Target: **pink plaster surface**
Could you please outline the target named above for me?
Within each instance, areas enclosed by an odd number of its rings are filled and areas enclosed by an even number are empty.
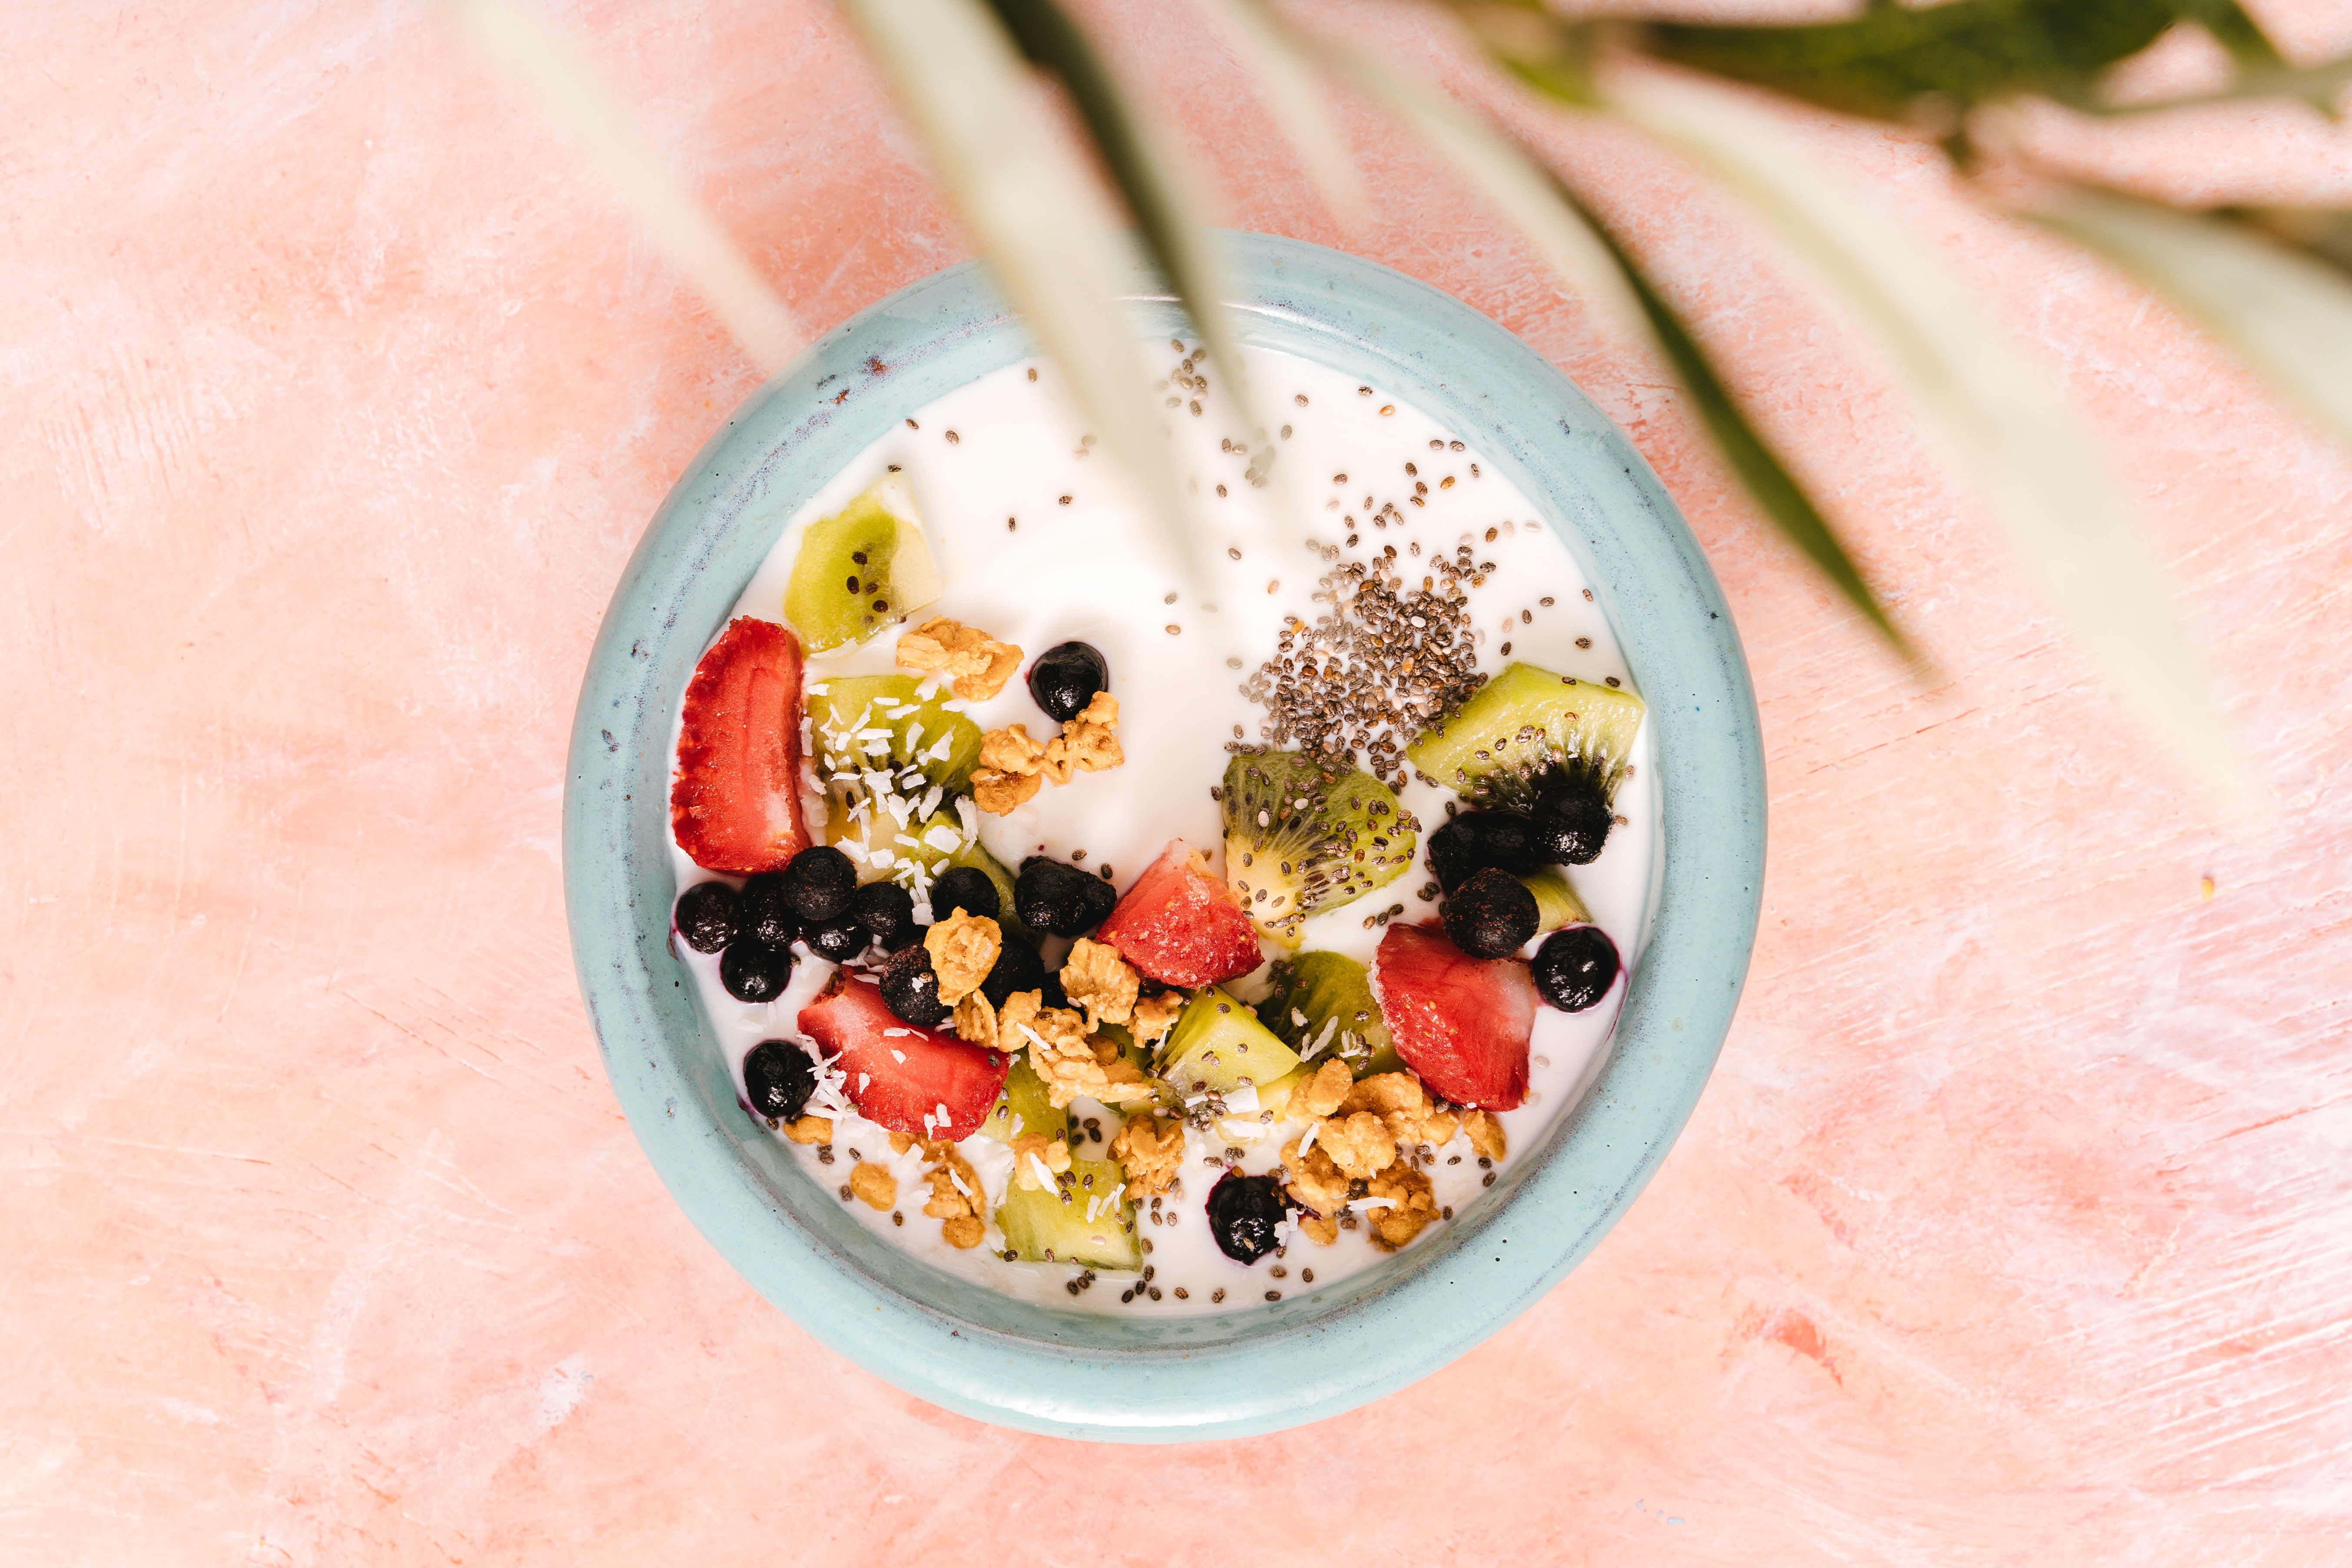
[[[1381,205],[1351,236],[1315,205],[1267,116],[1181,6],[1094,6],[1181,121],[1234,224],[1347,246],[1448,289],[1525,334],[1623,422],[1685,506],[1725,583],[1753,664],[1769,749],[1771,846],[1763,931],[1740,1016],[1690,1129],[1622,1226],[1533,1312],[1454,1366],[1380,1404],[1283,1437],[1136,1452],[1009,1435],[909,1400],[828,1353],[744,1286],[667,1199],[606,1089],[575,990],[559,893],[561,763],[577,679],[612,582],[672,477],[756,378],[558,136],[415,6],[190,5],[176,16],[18,6],[0,23],[10,110],[0,131],[0,1562],[30,1565],[367,1563],[2335,1563],[2352,1552],[2352,466],[2196,333],[2101,268],[1970,205],[1909,142],[1822,121],[1803,132],[1938,246],[2089,413],[2177,573],[2278,826],[2226,823],[2153,762],[1898,410],[1873,358],[1686,170],[1613,133],[1553,134],[1673,276],[1947,674],[1933,691],[1900,673],[1737,500],[1659,367],[1611,350],[1504,227],[1361,105],[1347,110]],[[968,251],[869,72],[822,4],[566,6],[560,14],[803,320],[818,330]],[[2352,140],[2284,111],[2238,130],[2100,144],[2054,121],[2052,146],[2210,194],[2352,189]],[[1444,60],[1422,23],[1371,6],[1341,19]],[[2290,21],[2320,47],[2352,31],[2325,10]]]

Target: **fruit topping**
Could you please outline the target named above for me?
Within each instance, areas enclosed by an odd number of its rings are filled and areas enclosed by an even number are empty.
[[[1160,1047],[1159,1074],[1181,1095],[1213,1092],[1226,1096],[1246,1087],[1272,1084],[1290,1074],[1300,1063],[1297,1054],[1264,1025],[1250,1008],[1222,988],[1212,986],[1194,994]]]
[[[1305,919],[1318,910],[1345,903],[1390,882],[1412,867],[1418,824],[1401,809],[1391,790],[1367,772],[1328,767],[1302,752],[1244,752],[1235,755],[1224,773],[1220,795],[1225,829],[1227,874],[1254,921],[1265,935],[1287,946],[1297,946]]]
[[[1609,796],[1590,775],[1565,776],[1547,786],[1538,798],[1531,812],[1537,847],[1546,859],[1557,864],[1588,865],[1601,854],[1613,821]]]
[[[733,941],[737,933],[738,892],[727,883],[708,880],[689,887],[677,900],[674,916],[677,931],[689,947],[699,952],[709,953],[720,952]]]
[[[1095,939],[1117,947],[1124,959],[1144,975],[1166,984],[1190,988],[1213,984],[1248,973],[1264,962],[1255,930],[1233,890],[1207,871],[1204,856],[1175,838],[1103,919]]]
[[[871,942],[870,933],[856,916],[845,912],[804,928],[803,938],[812,952],[820,957],[836,963],[847,963],[865,952]]]
[[[918,943],[893,955],[880,970],[878,990],[887,1006],[898,1019],[923,1027],[937,1027],[946,1023],[952,1010],[940,996],[937,976],[927,951]]]
[[[1017,935],[1001,931],[1002,945],[996,960],[981,986],[981,994],[993,1009],[1001,1009],[1013,994],[1033,990],[1049,992],[1043,999],[1048,1005],[1060,1005],[1058,986],[1049,987],[1050,976],[1036,948]]]
[[[796,1026],[844,1075],[845,1089],[863,1115],[885,1128],[919,1137],[958,1142],[975,1131],[1002,1090],[1011,1062],[1005,1053],[966,1043],[905,1022],[889,1009],[877,985],[847,970],[840,970],[819,999],[799,1012]]]
[[[943,693],[923,694],[924,682],[910,675],[832,676],[812,684],[806,699],[812,738],[822,774],[828,777],[914,769],[943,793],[964,788],[981,751],[981,730],[971,720],[944,706],[949,700]],[[922,786],[908,780],[901,787],[920,797]]]
[[[971,867],[959,866],[949,868],[932,882],[929,898],[934,921],[944,920],[960,911],[992,921],[1002,914],[1002,900],[995,883],[981,871]]]
[[[1476,872],[1447,897],[1441,910],[1444,929],[1455,946],[1476,958],[1497,959],[1517,951],[1537,934],[1540,915],[1536,897],[1517,877],[1489,868]]]
[[[1590,923],[1591,915],[1565,875],[1553,867],[1517,879],[1535,899],[1538,906],[1537,932],[1553,931],[1570,925]]]
[[[1423,734],[1406,752],[1412,764],[1475,802],[1523,809],[1562,783],[1612,799],[1642,723],[1644,705],[1632,693],[1514,663],[1475,693],[1452,715]]]
[[[919,930],[914,920],[912,896],[906,889],[891,882],[872,882],[860,886],[851,899],[849,912],[870,935],[874,942],[887,952],[896,952],[918,939]]]
[[[772,946],[743,935],[729,946],[721,956],[719,973],[723,988],[737,1000],[748,1003],[768,1003],[782,995],[789,982],[795,959],[788,947]]]
[[[1396,1070],[1402,1065],[1370,987],[1366,966],[1339,953],[1311,951],[1275,963],[1270,975],[1273,990],[1257,1007],[1257,1017],[1306,1061],[1337,1060],[1345,1064],[1355,1078]]]
[[[785,901],[805,928],[835,919],[845,911],[857,885],[856,869],[845,853],[829,846],[815,846],[804,849],[793,858],[782,873],[782,889]]]
[[[1562,1011],[1580,1012],[1599,1004],[1612,985],[1621,969],[1621,958],[1611,938],[1598,927],[1582,923],[1555,932],[1539,946],[1532,964],[1533,980],[1543,999]]]
[[[980,1134],[1011,1146],[1028,1137],[1037,1137],[1048,1143],[1067,1139],[1070,1119],[1066,1110],[1051,1106],[1048,1088],[1030,1065],[1026,1053],[1016,1053],[1001,1099],[981,1124]]]
[[[1246,1176],[1230,1171],[1211,1189],[1206,1205],[1211,1232],[1221,1251],[1242,1265],[1253,1265],[1275,1248],[1286,1210],[1278,1179],[1273,1175]]]
[[[956,695],[970,701],[993,699],[1018,667],[1023,650],[945,616],[936,616],[901,637],[896,650],[896,662],[904,668],[950,677]]]
[[[786,900],[782,873],[770,872],[750,877],[740,892],[735,919],[740,938],[775,947],[788,947],[800,934],[800,922]]]
[[[698,663],[685,695],[670,809],[676,842],[696,863],[709,869],[748,873],[780,868],[810,842],[801,807],[801,646],[792,632],[772,623],[742,616],[733,621]]]
[[[1033,856],[1023,863],[1014,888],[1015,912],[1022,922],[1033,930],[1063,936],[1076,936],[1100,925],[1120,901],[1114,889],[1101,879],[1042,856]]]
[[[1537,845],[1534,824],[1528,816],[1512,810],[1470,811],[1453,817],[1430,837],[1427,860],[1442,889],[1449,893],[1478,870],[1492,868],[1517,876],[1538,871],[1546,862]]]
[[[1399,924],[1389,927],[1378,949],[1373,968],[1374,988],[1399,1054],[1433,1092],[1455,1104],[1498,1111],[1522,1105],[1527,1092],[1530,1037],[1538,999],[1528,964],[1514,958],[1482,960],[1465,955],[1434,929]]]
[[[811,523],[803,534],[783,598],[783,614],[815,652],[858,641],[937,598],[941,585],[906,480],[893,474],[862,493],[837,515]]]
[[[803,1113],[817,1082],[814,1065],[800,1046],[780,1038],[761,1041],[747,1055],[743,1063],[743,1076],[748,1098],[754,1114],[775,1123],[796,1121]]]
[[[1140,1267],[1141,1256],[1133,1230],[1133,1205],[1122,1190],[1125,1177],[1118,1165],[1107,1161],[1073,1158],[1067,1171],[1055,1173],[1053,1184],[1024,1188],[1013,1183],[995,1217],[1008,1247],[1025,1261],[1076,1264],[1093,1268],[1127,1271]]]
[[[1085,710],[1097,693],[1107,690],[1109,681],[1107,663],[1102,654],[1089,644],[1074,640],[1058,645],[1039,657],[1031,668],[1025,679],[1035,704],[1058,722],[1071,721]]]

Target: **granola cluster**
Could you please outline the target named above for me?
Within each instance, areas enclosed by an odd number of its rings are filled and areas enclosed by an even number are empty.
[[[939,996],[943,1003],[956,1006],[977,992],[994,965],[1002,949],[1002,931],[996,921],[961,910],[929,927],[923,940],[937,978]]]
[[[1058,1110],[1082,1095],[1113,1106],[1150,1100],[1154,1088],[1110,1039],[1089,1037],[1083,1016],[1074,1009],[1044,1007],[1041,991],[1034,990],[1013,994],[993,1019],[992,1037],[999,1048],[1013,1050],[1027,1045],[1033,1068],[1047,1086],[1049,1102]]]
[[[956,695],[968,700],[983,700],[995,696],[1020,666],[1024,650],[945,616],[936,616],[899,637],[895,657],[899,667],[919,672],[947,674]]]
[[[982,811],[1003,816],[1035,796],[1044,782],[1066,784],[1076,772],[1108,771],[1123,763],[1123,752],[1115,734],[1119,705],[1107,691],[1098,691],[1083,710],[1064,723],[1061,734],[1041,742],[1029,735],[1025,723],[1015,723],[983,734],[978,765],[971,777],[974,801]]]
[[[1150,1114],[1140,1114],[1128,1121],[1110,1142],[1110,1156],[1124,1171],[1129,1190],[1140,1196],[1165,1193],[1174,1183],[1180,1173],[1184,1146],[1182,1123],[1175,1121],[1161,1122]]]
[[[1293,1093],[1293,1111],[1313,1121],[1307,1133],[1285,1145],[1282,1159],[1287,1192],[1304,1209],[1298,1227],[1309,1238],[1325,1246],[1336,1241],[1342,1212],[1360,1204],[1376,1246],[1389,1252],[1403,1247],[1440,1215],[1430,1180],[1418,1167],[1412,1151],[1444,1145],[1464,1130],[1482,1156],[1501,1159],[1505,1139],[1499,1123],[1483,1110],[1460,1115],[1431,1099],[1418,1078],[1409,1071],[1381,1074],[1353,1082],[1343,1064],[1332,1060]]]
[[[1115,947],[1081,937],[1074,944],[1058,976],[1069,1001],[1084,1010],[1088,1031],[1098,1030],[1106,1023],[1125,1026],[1132,1021],[1142,979],[1139,972],[1123,959]]]
[[[932,1192],[923,1213],[942,1221],[942,1237],[950,1246],[966,1251],[980,1245],[984,1237],[986,1223],[981,1209],[985,1196],[979,1177],[951,1142],[937,1140],[926,1142],[923,1148],[930,1164],[926,1173]]]

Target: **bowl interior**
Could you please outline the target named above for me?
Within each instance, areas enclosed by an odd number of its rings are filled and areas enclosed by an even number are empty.
[[[600,631],[575,720],[566,804],[566,896],[581,979],[610,1076],[640,1142],[688,1215],[751,1283],[814,1334],[902,1388],[969,1414],[1042,1432],[1145,1441],[1268,1430],[1346,1409],[1442,1365],[1511,1319],[1584,1255],[1632,1200],[1690,1112],[1727,1028],[1748,959],[1760,888],[1764,804],[1755,707],[1730,618],[1695,542],[1645,463],[1591,403],[1516,337],[1449,297],[1374,264],[1291,240],[1230,236],[1244,342],[1318,361],[1393,391],[1461,430],[1505,469],[1580,560],[1651,710],[1662,808],[1658,893],[1608,1061],[1586,1099],[1476,1206],[1375,1268],[1266,1304],[1192,1320],[1133,1319],[1044,1309],[944,1275],[862,1227],[745,1113],[667,939],[674,885],[667,852],[670,721],[698,658],[795,510],[858,452],[916,406],[1034,351],[976,263],[950,269],[902,290],[835,330],[732,416],[681,478],[630,562]],[[1129,309],[1141,335],[1188,332],[1182,313],[1139,271]]]

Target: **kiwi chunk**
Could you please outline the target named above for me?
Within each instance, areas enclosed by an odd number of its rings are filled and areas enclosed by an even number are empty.
[[[1312,951],[1276,963],[1271,972],[1273,990],[1258,1009],[1259,1019],[1309,1064],[1333,1057],[1345,1062],[1357,1079],[1402,1068],[1379,1005],[1372,993],[1366,965],[1341,954]]]
[[[1235,755],[1225,771],[1220,795],[1226,834],[1226,875],[1263,936],[1296,948],[1307,916],[1343,904],[1390,883],[1411,868],[1417,846],[1418,823],[1381,780],[1360,770],[1333,768],[1301,752],[1244,752]]]
[[[783,598],[783,614],[811,652],[817,652],[857,642],[936,600],[942,587],[904,475],[890,475],[855,499],[839,514],[810,523],[803,534]]]
[[[805,702],[821,776],[884,769],[899,774],[911,766],[946,792],[966,789],[982,744],[982,731],[970,718],[948,709],[945,691],[924,697],[921,678],[907,675],[834,676],[810,684]],[[919,795],[921,791],[908,783],[898,783],[899,792]]]
[[[1208,1090],[1222,1094],[1240,1089],[1245,1080],[1252,1085],[1271,1085],[1298,1067],[1299,1057],[1256,1018],[1255,1012],[1220,987],[1208,987],[1195,994],[1170,1032],[1160,1050],[1159,1074],[1181,1096]]]
[[[1522,876],[1517,879],[1536,898],[1538,918],[1538,933],[1559,930],[1567,926],[1591,923],[1590,914],[1566,877],[1557,868],[1547,868],[1535,873]]]
[[[1515,662],[1472,695],[1454,713],[1419,737],[1405,753],[1414,766],[1476,804],[1526,810],[1544,789],[1557,782],[1589,781],[1612,800],[1643,719],[1644,705],[1629,692]]]
[[[1069,1172],[1053,1187],[1024,1189],[1015,1182],[994,1216],[1008,1246],[1027,1261],[1068,1263],[1108,1270],[1134,1270],[1140,1267],[1140,1250],[1134,1233],[1134,1204],[1121,1190],[1126,1178],[1120,1167],[1113,1162],[1074,1158]]]
[[[1051,1106],[1047,1086],[1032,1067],[1026,1051],[1015,1056],[1003,1094],[978,1128],[978,1134],[1009,1145],[1023,1136],[1039,1135],[1051,1141],[1068,1137],[1069,1111]]]

